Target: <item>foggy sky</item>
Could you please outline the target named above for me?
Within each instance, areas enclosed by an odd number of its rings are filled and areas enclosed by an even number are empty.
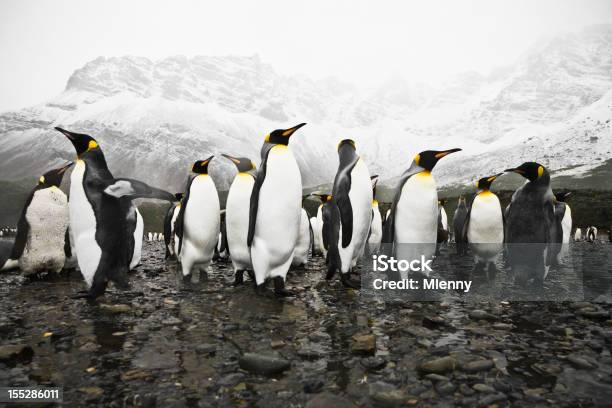
[[[434,84],[455,73],[470,70],[486,73],[494,67],[511,63],[532,44],[541,38],[565,31],[576,31],[587,24],[612,23],[612,0],[413,1],[311,0],[307,2],[280,0],[236,1],[163,1],[3,0],[0,4],[0,111],[16,109],[42,102],[61,93],[71,72],[99,56],[139,55],[155,60],[173,55],[258,55],[282,74],[303,74],[316,78],[335,76],[366,86],[374,86],[391,76],[400,76],[410,81],[424,81]]]

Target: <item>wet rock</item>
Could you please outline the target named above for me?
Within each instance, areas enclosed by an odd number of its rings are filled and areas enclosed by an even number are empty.
[[[469,313],[469,317],[472,319],[477,320],[482,320],[491,321],[496,319],[497,318],[493,315],[483,310],[477,309],[475,309]]]
[[[610,317],[610,313],[608,311],[600,310],[582,309],[578,311],[578,315],[582,316],[583,317],[595,320],[606,320]]]
[[[308,379],[304,381],[303,382],[303,389],[305,393],[315,393],[319,392],[323,388],[325,384],[322,380],[318,379]]]
[[[442,374],[453,371],[457,365],[457,361],[453,358],[449,356],[437,358],[423,362],[419,367],[419,370],[423,372],[428,373]]]
[[[352,337],[351,352],[355,354],[373,354],[376,349],[376,337],[372,334],[357,334]]]
[[[577,370],[569,368],[564,370],[558,378],[557,382],[565,386],[569,393],[576,397],[583,399],[592,401],[596,405],[607,406],[612,399],[612,384],[603,381],[596,372],[584,370]]]
[[[272,340],[270,344],[270,347],[274,349],[276,349],[284,347],[287,344],[282,340]]]
[[[524,391],[525,396],[530,400],[533,401],[542,401],[545,399],[542,395],[546,393],[547,391],[546,389],[540,388],[534,388],[532,389],[528,389]]]
[[[91,342],[87,342],[80,347],[79,350],[85,352],[94,352],[98,350],[100,346],[98,344]]]
[[[227,387],[229,387],[239,383],[245,378],[244,374],[240,373],[231,373],[221,378],[217,383],[217,385]]]
[[[120,377],[122,381],[129,381],[134,380],[151,378],[152,377],[151,373],[139,370],[132,370],[122,373]]]
[[[306,403],[305,408],[356,408],[357,406],[347,398],[332,394],[328,392],[324,392],[317,395],[312,398]]]
[[[449,381],[449,378],[448,377],[437,374],[432,374],[434,373],[425,375],[425,379],[426,378],[434,382],[444,382]]]
[[[494,325],[493,323],[493,328],[497,330],[512,330],[514,327],[514,325],[506,323],[495,323]]]
[[[487,371],[493,368],[494,364],[492,360],[484,359],[480,359],[463,364],[461,368],[464,371],[470,373],[476,373],[482,371]]]
[[[126,304],[100,304],[99,306],[101,310],[112,314],[130,313],[132,310],[131,306]]]
[[[196,346],[195,350],[197,354],[215,354],[217,349],[216,345],[214,344],[210,344],[204,343],[206,344],[201,344],[197,346]]]
[[[589,369],[597,367],[595,366],[597,365],[591,363],[583,358],[575,354],[571,354],[567,356],[568,363],[569,361],[575,368],[582,369]]]
[[[480,383],[478,383],[472,386],[472,388],[476,391],[482,393],[494,393],[495,391],[496,390],[492,387],[486,384]]]
[[[385,359],[380,357],[365,357],[367,358],[362,358],[360,362],[362,366],[368,370],[378,370],[384,367],[387,363]]]
[[[94,386],[90,386],[92,387],[85,387],[79,388],[79,391],[84,394],[85,394],[85,399],[88,401],[95,401],[99,399],[103,396],[104,392],[100,387]]]
[[[401,406],[406,398],[406,394],[392,385],[384,382],[376,382],[369,385],[369,397],[379,406],[388,408]]]
[[[282,358],[256,353],[246,353],[240,357],[239,362],[240,368],[255,374],[270,375],[279,374],[290,368],[290,362]]]
[[[33,349],[28,345],[21,344],[23,345],[6,345],[0,346],[0,362],[10,365],[14,365],[18,363],[29,363],[33,357],[34,353]]]
[[[178,318],[174,317],[169,317],[171,318],[166,319],[161,322],[163,325],[170,326],[178,325],[182,323],[182,320]]]
[[[480,408],[484,408],[496,403],[504,401],[508,398],[505,394],[501,393],[496,393],[498,394],[494,394],[488,395],[480,399],[477,406]]]
[[[452,382],[448,381],[444,382],[441,382],[436,385],[436,390],[439,394],[443,395],[447,395],[452,393],[455,391],[456,387]]]

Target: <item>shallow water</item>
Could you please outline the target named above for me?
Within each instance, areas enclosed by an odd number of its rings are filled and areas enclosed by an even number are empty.
[[[456,292],[443,292],[436,302],[383,302],[343,288],[337,279],[325,282],[322,258],[316,258],[306,270],[291,272],[288,285],[297,297],[285,299],[256,295],[248,278],[245,285],[234,289],[230,263],[214,265],[212,272],[198,283],[184,282],[174,263],[163,261],[163,242],[144,243],[143,262],[130,276],[132,291],[111,291],[95,305],[69,298],[84,287],[78,272],[25,280],[17,271],[0,275],[1,298],[0,343],[29,345],[35,353],[31,359],[0,362],[0,385],[63,385],[65,401],[71,405],[94,404],[117,406],[148,405],[156,402],[158,406],[303,406],[315,395],[325,390],[362,406],[372,406],[379,397],[373,383],[383,382],[394,387],[406,400],[425,405],[436,402],[457,403],[475,398],[474,404],[486,396],[462,391],[445,394],[417,368],[422,361],[450,354],[461,364],[474,358],[496,359],[495,368],[471,375],[458,369],[444,374],[455,386],[506,381],[510,387],[502,401],[527,404],[531,399],[525,390],[542,387],[544,396],[566,406],[587,400],[578,389],[570,398],[554,390],[561,371],[572,368],[563,355],[578,353],[595,362],[604,374],[612,370],[605,334],[609,329],[609,303],[581,305],[575,302],[610,296],[609,244],[578,243],[572,246],[573,256],[589,267],[586,276],[574,277],[553,271],[543,286],[559,300],[571,300],[575,303],[543,302],[515,302],[502,265],[494,281],[472,276],[479,289],[469,296]],[[291,362],[290,370],[269,378],[241,370],[237,362],[242,352],[257,352],[283,357]],[[472,271],[471,257],[454,258],[451,248],[444,248],[437,262],[452,262],[455,273]],[[355,352],[355,334],[372,334],[376,341],[372,351]],[[479,319],[470,317],[473,311],[483,309],[491,318]],[[543,372],[538,364],[554,364],[552,373]],[[115,304],[127,305],[123,310],[113,309]],[[579,314],[593,310],[601,314]]]

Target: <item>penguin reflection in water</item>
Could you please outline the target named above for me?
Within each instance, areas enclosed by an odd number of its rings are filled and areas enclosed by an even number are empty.
[[[501,206],[499,199],[495,194],[490,191],[491,185],[502,173],[491,176],[482,178],[476,182],[478,191],[469,206],[462,231],[461,243],[468,243],[474,255],[475,261],[475,271],[481,270],[484,271],[488,278],[493,278],[496,272],[495,262],[503,248],[504,234],[504,227]]]
[[[293,259],[298,238],[301,218],[302,187],[300,170],[288,144],[295,132],[306,123],[302,123],[292,128],[275,130],[266,137],[261,152],[261,167],[257,173],[250,200],[249,224],[247,243],[251,250],[251,257],[258,293],[263,292],[265,280],[271,277],[274,281],[274,291],[277,296],[293,296],[285,287],[286,275]]]
[[[505,170],[507,172],[514,172],[526,178],[527,182],[516,190],[506,211],[506,222],[505,241],[507,245],[507,260],[519,284],[523,284],[532,278],[536,284],[542,284],[547,275],[554,255],[550,244],[555,242],[555,215],[550,175],[546,168],[537,162],[526,162],[518,167]]]
[[[438,197],[436,183],[431,172],[440,160],[450,154],[460,151],[462,150],[458,148],[440,151],[424,151],[416,155],[410,167],[403,173],[397,186],[389,217],[385,224],[383,243],[394,243],[394,254],[397,259],[412,260],[423,256],[427,259],[432,258],[435,253],[437,244],[438,218]]]
[[[31,192],[27,199],[18,222],[16,238],[11,252],[9,261],[5,264],[7,269],[11,266],[17,266],[26,275],[30,275],[45,271],[49,271],[59,273],[64,267],[66,260],[70,258],[70,244],[68,240],[68,228],[69,216],[68,201],[65,193],[59,189],[65,172],[74,163],[70,162],[64,166],[49,171],[39,178],[38,184]]]
[[[327,279],[331,279],[338,270],[344,286],[355,288],[360,288],[360,282],[350,279],[350,274],[358,259],[363,254],[372,221],[372,209],[373,193],[372,184],[367,166],[356,152],[355,143],[349,139],[345,139],[338,145],[339,165],[334,182],[330,209],[331,221],[324,232],[327,236],[326,241],[330,244],[327,259]]]
[[[121,288],[128,288],[127,273],[136,257],[136,239],[142,240],[142,233],[135,235],[137,228],[137,210],[132,200],[138,198],[150,198],[174,201],[174,196],[168,192],[151,187],[140,181],[124,178],[114,178],[107,165],[103,152],[95,139],[88,135],[72,132],[56,127],[55,129],[65,135],[74,146],[78,159],[71,175],[69,210],[70,226],[79,267],[89,289],[83,297],[94,299],[104,293],[110,280]]]
[[[220,230],[220,206],[218,194],[214,183],[208,172],[209,165],[214,155],[205,160],[196,161],[192,167],[192,173],[188,178],[184,196],[175,225],[175,252],[184,277],[190,275],[196,267],[201,272],[207,273],[209,265],[213,259],[215,248]],[[192,275],[192,281],[198,281],[199,275]]]

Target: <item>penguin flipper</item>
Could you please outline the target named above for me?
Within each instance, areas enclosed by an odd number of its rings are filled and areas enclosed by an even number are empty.
[[[124,197],[132,199],[139,198],[145,198],[165,200],[172,202],[176,201],[176,197],[172,194],[164,190],[152,187],[145,183],[134,179],[122,178],[117,178],[104,189],[105,194],[116,198],[120,198]]]
[[[30,226],[26,218],[26,214],[27,210],[31,203],[35,193],[39,189],[36,186],[31,192],[24,204],[17,226],[17,231],[12,250],[10,255],[10,259],[18,260],[22,255],[26,245],[30,229]]]
[[[557,227],[557,220],[555,216],[555,210],[553,202],[551,200],[544,203],[544,215],[546,228],[547,246],[545,266],[549,266],[554,264],[556,260],[556,256],[560,249],[555,248],[562,240],[562,229],[560,225]]]
[[[332,202],[335,202],[340,214],[340,220],[342,227],[342,247],[345,248],[350,244],[352,238],[353,228],[353,216],[352,205],[350,200],[349,193],[351,186],[351,172],[361,157],[356,155],[349,160],[351,161],[347,163],[345,157],[340,157],[340,163],[339,170],[334,181],[334,185],[332,193]]]
[[[325,203],[322,208],[322,232],[323,246],[325,250],[329,250],[331,240],[331,218],[330,203]]]
[[[309,227],[310,245],[310,249],[312,257],[316,256],[315,255],[315,249],[314,236],[314,232],[310,220],[308,220]]]
[[[251,247],[254,235],[258,209],[259,198],[259,194],[266,176],[268,155],[274,145],[264,145],[262,152],[262,161],[260,169],[257,171],[254,182],[250,198],[249,221],[249,225],[247,239],[247,246]]]
[[[476,196],[474,196],[468,205],[467,213],[463,226],[461,230],[461,241],[464,245],[469,243],[468,238],[468,232],[471,215],[471,212]]]
[[[402,190],[404,185],[408,179],[414,175],[419,173],[425,169],[419,166],[413,162],[411,166],[402,174],[398,183],[391,206],[389,215],[383,229],[383,243],[393,243],[395,238],[395,218],[396,208],[401,198]]]

